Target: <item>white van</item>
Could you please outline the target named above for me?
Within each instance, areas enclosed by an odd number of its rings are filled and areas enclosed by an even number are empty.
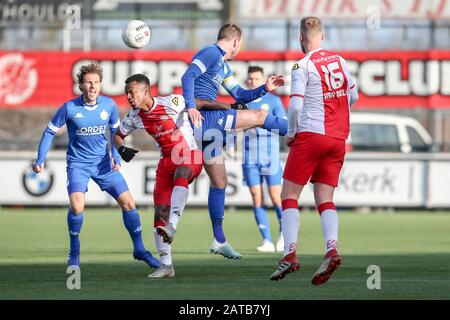
[[[373,151],[409,153],[414,152],[428,152],[433,151],[433,144],[430,135],[418,121],[410,117],[387,114],[356,112],[352,112],[350,116],[351,131],[350,136],[347,142],[347,151]]]

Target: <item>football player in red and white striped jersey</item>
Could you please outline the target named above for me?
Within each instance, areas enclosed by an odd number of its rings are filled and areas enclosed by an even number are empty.
[[[333,200],[333,193],[338,184],[339,176],[344,161],[345,151],[345,141],[348,136],[350,127],[349,122],[350,108],[358,98],[356,86],[349,73],[346,62],[341,56],[321,48],[323,37],[322,21],[316,17],[306,17],[301,20],[300,41],[305,57],[294,64],[292,71],[291,93],[288,114],[288,132],[285,139],[290,149],[283,176],[282,201],[282,230],[285,241],[284,256],[280,262],[278,268],[271,276],[270,280],[281,280],[288,273],[298,270],[300,266],[296,254],[297,238],[300,225],[300,215],[298,207],[298,199],[304,186],[310,181],[314,184],[314,194],[316,206],[321,218],[321,224],[326,246],[325,258],[313,277],[312,284],[319,285],[328,281],[332,273],[342,263],[337,251],[338,229],[338,216]]]
[[[156,278],[175,276],[171,254],[171,243],[179,221],[186,205],[189,192],[188,185],[201,173],[203,161],[202,153],[197,146],[187,112],[185,112],[185,105],[183,96],[174,94],[163,97],[153,97],[150,92],[150,83],[148,78],[140,73],[127,78],[125,90],[129,104],[132,108],[120,125],[114,138],[114,142],[122,158],[128,163],[138,151],[124,146],[124,138],[136,129],[144,129],[156,140],[161,152],[161,158],[157,166],[154,194],[154,202],[155,210],[154,225],[155,229],[154,234],[155,242],[161,258],[161,267],[148,276]]]

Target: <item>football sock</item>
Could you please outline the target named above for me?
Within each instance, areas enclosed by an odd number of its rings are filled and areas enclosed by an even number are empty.
[[[214,238],[220,243],[225,243],[226,241],[225,235],[224,235],[222,223],[224,218],[225,194],[225,189],[221,189],[212,187],[211,186],[209,190],[208,201],[208,206],[210,217],[212,224]]]
[[[326,202],[318,206],[318,210],[321,218],[321,223],[323,235],[325,241],[326,247],[326,252],[337,248],[338,238],[338,215],[335,206],[333,202]]]
[[[264,240],[268,240],[268,241],[272,242],[272,238],[270,233],[270,229],[269,220],[265,209],[261,207],[254,207],[253,210],[255,219],[259,230]]]
[[[68,227],[70,239],[70,255],[74,254],[79,255],[80,253],[80,248],[79,233],[80,233],[83,222],[83,218],[84,218],[83,212],[77,215],[76,215],[72,212],[70,208],[69,207],[67,217]]]
[[[282,210],[283,208],[282,217],[282,232],[284,239],[285,244],[284,251],[284,256],[285,256],[292,252],[296,252],[296,248],[299,228],[300,226],[300,213],[298,207],[298,201],[293,199],[286,199],[282,201]]]
[[[189,193],[188,184],[188,179],[184,178],[177,178],[174,182],[174,186],[171,197],[171,205],[170,210],[169,223],[176,229],[179,221],[182,215],[188,198]]]
[[[273,130],[278,130],[278,134],[282,136],[285,136],[287,132],[287,128],[288,124],[287,119],[281,118],[268,113],[263,125],[263,128],[270,131]]]
[[[134,251],[139,255],[143,255],[146,250],[143,243],[142,238],[142,228],[139,214],[136,209],[133,209],[129,211],[122,210],[122,215],[124,224],[129,233],[133,243]]]
[[[154,231],[154,236],[155,244],[159,254],[161,263],[165,265],[171,265],[172,263],[171,250],[171,245],[163,241],[163,237],[158,234],[155,228]]]
[[[282,207],[280,206],[275,206],[276,215],[279,223],[279,229],[281,233],[281,225],[282,211]]]

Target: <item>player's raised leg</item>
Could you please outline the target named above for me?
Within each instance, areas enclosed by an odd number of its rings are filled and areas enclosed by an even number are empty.
[[[260,127],[283,136],[287,134],[287,128],[288,124],[285,118],[275,116],[267,111],[259,110],[247,109],[249,110],[237,110],[235,131],[240,131],[249,129],[257,127]]]
[[[337,251],[338,235],[338,215],[333,200],[333,194],[336,187],[329,185],[317,182],[314,183],[314,194],[316,201],[316,205],[321,218],[321,225],[326,248],[326,253],[322,263],[315,273],[312,280],[312,284],[319,285],[328,281],[332,274],[341,264],[342,260]]]
[[[193,175],[192,171],[189,167],[185,166],[180,166],[175,170],[174,177],[174,187],[172,191],[171,199],[171,203],[169,215],[169,223],[163,226],[157,226],[156,228],[158,233],[162,236],[164,241],[170,244],[173,240],[177,227],[185,208],[188,199],[189,191],[189,178]]]
[[[68,266],[72,266],[79,267],[80,263],[80,241],[79,236],[83,223],[84,216],[83,212],[84,208],[84,192],[74,192],[69,195],[70,207],[68,211],[67,219],[69,235],[70,239],[70,247],[68,259]]]
[[[282,231],[285,243],[284,250],[284,257],[279,261],[279,265],[276,271],[270,276],[270,280],[281,280],[289,273],[297,271],[300,267],[300,265],[296,255],[296,249],[297,245],[298,233],[300,226],[300,213],[298,207],[298,199],[303,188],[303,186],[290,181],[285,178],[283,182],[282,195]]]
[[[233,249],[226,239],[223,230],[223,224],[225,205],[225,190],[228,182],[226,172],[225,164],[223,158],[218,160],[218,157],[223,157],[223,154],[220,155],[208,160],[205,159],[204,167],[210,179],[211,184],[210,186],[208,198],[208,207],[212,225],[214,238],[209,250],[213,253],[220,254],[226,258],[235,259],[241,259],[241,254]]]

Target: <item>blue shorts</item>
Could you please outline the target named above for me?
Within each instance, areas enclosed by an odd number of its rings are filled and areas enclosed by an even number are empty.
[[[125,180],[121,173],[112,169],[110,161],[103,161],[95,165],[91,165],[87,164],[86,166],[80,167],[72,165],[68,165],[67,170],[67,189],[69,195],[74,192],[82,192],[84,193],[88,191],[88,184],[90,179],[93,179],[95,183],[99,186],[101,190],[107,192],[116,199],[121,194],[129,190]]]
[[[256,164],[247,165],[245,164],[242,165],[243,171],[243,179],[245,184],[250,187],[262,184],[264,179],[268,186],[272,186],[281,185],[282,174],[282,170],[281,163],[279,163],[278,168],[274,173],[272,173],[273,169],[266,165],[264,166]]]
[[[237,111],[233,109],[227,110],[210,110],[200,111],[200,112],[204,118],[201,128],[196,129],[193,125],[194,135],[199,146],[201,146],[205,161],[211,159],[221,154],[224,147],[228,141],[234,141],[235,135],[235,130],[237,114]]]

